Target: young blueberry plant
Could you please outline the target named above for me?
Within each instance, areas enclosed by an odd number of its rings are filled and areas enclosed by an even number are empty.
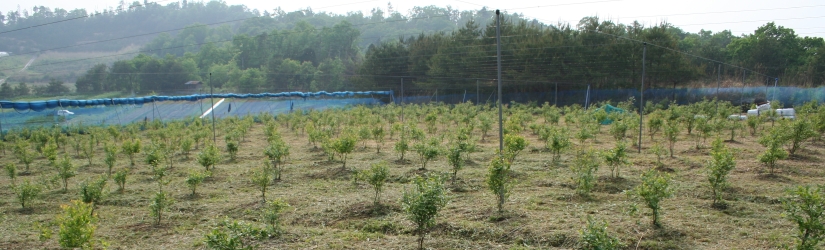
[[[284,142],[280,139],[270,142],[269,146],[265,149],[264,153],[268,158],[274,166],[273,170],[275,176],[275,180],[281,180],[281,175],[284,161],[289,154],[289,146]]]
[[[729,185],[727,178],[728,173],[735,168],[734,154],[725,145],[719,137],[712,143],[712,148],[710,153],[711,157],[707,164],[707,171],[709,186],[711,189],[713,197],[713,205],[718,207],[718,206],[722,205],[722,193]]]
[[[104,146],[105,156],[104,161],[107,166],[107,175],[111,176],[113,167],[114,167],[117,161],[117,154],[118,148],[112,145],[108,145],[108,143],[105,143]]]
[[[672,196],[674,192],[670,186],[670,176],[652,169],[645,172],[642,176],[642,183],[637,186],[633,191],[636,196],[644,202],[647,207],[651,209],[652,213],[652,224],[656,227],[661,227],[660,219],[661,209],[660,205],[661,201]]]
[[[576,193],[582,197],[590,197],[590,193],[595,186],[596,182],[596,173],[598,170],[600,163],[600,159],[597,152],[593,150],[587,150],[577,154],[571,167],[573,174],[572,179],[576,188]]]
[[[81,198],[84,203],[90,204],[91,208],[91,213],[93,213],[97,205],[103,200],[104,196],[105,186],[108,179],[104,176],[102,176],[91,183],[85,182],[81,184]]]
[[[14,186],[16,185],[17,169],[16,165],[13,163],[9,163],[5,165],[5,169],[7,174],[11,181],[13,187]]]
[[[504,209],[503,206],[509,196],[509,194],[513,185],[512,181],[509,176],[511,163],[505,157],[497,156],[492,159],[488,172],[487,179],[488,188],[496,195],[497,201],[497,208],[499,213],[503,213]]]
[[[161,191],[155,193],[155,196],[153,197],[149,206],[150,210],[150,214],[155,220],[155,225],[160,225],[162,220],[163,214],[172,205],[173,201],[165,192]]]
[[[140,153],[141,147],[141,141],[138,139],[134,139],[130,141],[125,141],[123,142],[121,147],[121,151],[128,156],[130,161],[130,165],[133,166],[135,165],[134,158],[136,154]]]
[[[31,206],[31,202],[39,196],[42,190],[40,185],[34,184],[26,180],[22,184],[13,187],[16,194],[17,199],[23,209],[27,209],[27,205]]]
[[[93,210],[93,205],[73,200],[71,205],[62,205],[63,213],[57,217],[57,222],[60,226],[58,233],[59,237],[58,240],[61,247],[69,249],[94,249],[93,239],[96,228],[94,224],[97,219],[94,215]]]
[[[207,176],[209,176],[209,172],[190,172],[185,181],[186,185],[192,190],[191,196],[194,197],[197,195],[196,192],[197,187],[202,183]]]
[[[127,178],[128,170],[126,169],[122,169],[115,173],[114,177],[113,178],[115,182],[118,186],[118,190],[119,192],[123,192],[125,190],[125,186]]]
[[[770,174],[774,174],[775,169],[777,164],[776,164],[778,160],[786,159],[788,156],[788,152],[781,146],[785,143],[782,126],[772,128],[767,134],[766,134],[759,138],[759,143],[767,148],[765,152],[759,155],[759,161],[765,164],[769,168]]]
[[[57,177],[61,179],[63,183],[63,191],[64,193],[68,191],[67,187],[68,183],[68,179],[73,177],[77,175],[76,169],[72,163],[68,156],[64,156],[62,160],[58,163],[57,170]]]
[[[389,169],[385,162],[380,162],[382,163],[373,164],[369,170],[366,173],[367,182],[373,187],[374,195],[374,206],[380,206],[380,195],[384,188],[384,184],[389,176]]]
[[[448,163],[452,168],[453,172],[451,180],[452,183],[455,183],[457,177],[457,173],[463,168],[465,159],[461,157],[461,153],[463,152],[462,148],[458,145],[454,145],[448,149],[447,154]]]
[[[627,154],[626,145],[622,142],[618,142],[613,149],[611,149],[604,153],[603,156],[605,161],[611,168],[611,174],[614,179],[620,177],[619,172],[620,168],[625,165],[630,163],[627,158]]]
[[[788,191],[790,197],[783,199],[784,211],[783,215],[797,225],[796,240],[796,249],[805,250],[821,249],[820,243],[825,239],[825,187],[821,185],[816,187],[804,186],[799,186]]]
[[[587,223],[585,228],[579,232],[581,239],[579,249],[594,250],[620,249],[624,247],[620,239],[610,235],[607,231],[607,223],[594,220],[591,216],[587,216]]]
[[[261,191],[262,195],[262,201],[265,205],[266,201],[266,192],[268,187],[272,182],[272,175],[273,169],[270,161],[264,160],[264,164],[260,171],[253,171],[251,178],[252,183]]]
[[[217,148],[218,147],[211,143],[205,147],[198,155],[198,163],[205,168],[206,171],[211,171],[210,166],[214,171],[214,167],[220,160],[220,156],[219,152]]]
[[[355,148],[357,142],[354,136],[344,135],[332,141],[332,146],[335,152],[336,152],[340,155],[343,162],[341,170],[346,170],[346,163],[348,154],[352,152]]]
[[[266,203],[263,214],[263,219],[267,224],[269,230],[268,231],[275,235],[280,234],[282,230],[280,226],[281,222],[281,213],[291,206],[288,203],[279,198]]]
[[[439,177],[426,177],[428,178],[417,177],[414,182],[414,187],[410,189],[405,189],[402,198],[402,206],[404,211],[408,217],[416,226],[415,230],[418,235],[418,249],[424,249],[423,244],[427,230],[434,225],[439,212],[448,202],[446,190],[443,186],[444,180]]]

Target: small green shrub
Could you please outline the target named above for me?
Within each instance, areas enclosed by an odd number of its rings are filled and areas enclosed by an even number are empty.
[[[210,175],[211,174],[207,171],[208,172],[190,172],[185,181],[186,185],[192,190],[191,196],[196,196],[196,190],[199,185],[204,181],[204,179]]]
[[[446,204],[448,200],[445,189],[443,186],[443,179],[439,177],[426,177],[428,178],[417,177],[414,182],[414,187],[411,189],[405,189],[402,198],[402,206],[409,219],[416,225],[416,232],[419,236],[418,241],[419,249],[423,249],[424,237],[428,229],[434,225],[439,212]]]
[[[768,167],[771,174],[773,174],[777,164],[775,163],[779,160],[786,159],[788,156],[788,152],[781,146],[785,143],[782,126],[778,126],[780,127],[775,127],[768,133],[759,138],[759,143],[768,148],[765,152],[759,155],[759,161],[763,163]]]
[[[577,154],[571,167],[573,174],[572,179],[576,188],[576,193],[583,197],[589,197],[592,190],[596,183],[596,173],[598,170],[600,164],[600,160],[596,151],[592,150],[587,150]]]
[[[451,182],[455,182],[457,177],[457,173],[462,169],[464,165],[465,159],[460,156],[463,151],[460,145],[456,144],[449,148],[447,152],[447,157],[449,165],[452,167],[453,172]]]
[[[60,226],[58,233],[60,246],[64,248],[74,248],[93,249],[93,239],[96,228],[94,224],[96,221],[93,211],[92,205],[77,201],[72,201],[72,205],[62,205],[63,214],[57,217],[57,221]]]
[[[67,192],[68,179],[76,176],[76,169],[72,163],[68,156],[64,156],[60,162],[57,167],[57,177],[61,179],[63,183],[63,192]]]
[[[27,204],[31,206],[31,202],[39,196],[41,192],[41,188],[39,185],[30,183],[27,179],[22,184],[14,187],[17,199],[23,209],[27,209]]]
[[[263,203],[266,203],[266,191],[268,187],[272,181],[272,167],[270,162],[264,159],[264,165],[260,171],[254,171],[251,175],[251,180],[256,187],[261,191],[262,195],[262,199]]]
[[[707,165],[708,180],[713,196],[713,205],[719,205],[722,200],[722,192],[730,185],[727,181],[727,176],[731,170],[735,168],[734,154],[727,148],[720,138],[718,138],[713,142],[710,154],[711,158]]]
[[[785,211],[783,215],[797,225],[797,244],[796,249],[805,250],[821,249],[820,244],[825,238],[825,193],[825,189],[821,185],[814,188],[807,186],[799,186],[794,189],[788,191],[790,197],[784,199],[783,204]]]
[[[136,154],[140,153],[141,147],[141,141],[138,139],[133,139],[130,141],[125,141],[123,142],[121,147],[121,151],[129,157],[130,161],[130,165],[133,166],[135,165],[134,158],[135,154]]]
[[[511,163],[506,159],[496,155],[492,160],[488,170],[487,180],[488,188],[497,196],[497,208],[499,213],[503,213],[503,205],[508,197],[513,185],[512,181],[509,176]]]
[[[16,185],[17,169],[15,164],[13,163],[9,163],[5,165],[5,168],[6,172],[10,179],[12,183],[12,186]]]
[[[281,222],[281,213],[291,205],[279,198],[269,202],[264,210],[263,215],[263,220],[268,224],[269,230],[272,234],[279,234],[281,230],[280,226]]]
[[[107,181],[107,177],[102,176],[93,182],[89,183],[85,182],[81,184],[81,197],[83,202],[91,205],[91,213],[93,213],[96,206],[103,200],[104,196],[104,189]]]
[[[579,232],[581,239],[579,249],[592,250],[597,250],[620,249],[624,247],[624,245],[621,240],[610,235],[607,231],[607,222],[596,222],[591,216],[587,216],[587,224],[585,228]]]
[[[808,140],[817,136],[817,132],[815,131],[811,122],[806,119],[801,118],[795,120],[789,124],[784,124],[780,127],[783,127],[785,140],[788,145],[788,152],[792,157],[796,153],[798,149],[802,148],[804,142]]]
[[[674,121],[669,121],[671,122],[667,122],[664,126],[664,134],[665,138],[668,142],[670,156],[672,159],[674,151],[674,147],[676,143],[678,140],[678,136],[680,132],[680,128],[679,123],[678,123]]]
[[[378,206],[380,203],[380,195],[383,190],[385,182],[389,176],[389,169],[385,163],[381,162],[382,163],[373,164],[369,170],[365,173],[367,181],[373,188],[374,194],[374,205]]]
[[[149,205],[150,211],[150,215],[155,218],[155,224],[160,226],[163,215],[163,211],[164,212],[172,205],[173,201],[170,197],[167,196],[167,193],[161,191],[156,193],[152,200],[151,204]]]
[[[121,171],[116,172],[113,178],[118,186],[118,190],[119,192],[123,192],[125,190],[125,186],[128,172],[128,170],[124,169],[119,170]]]
[[[111,175],[112,174],[112,170],[116,163],[117,159],[117,153],[118,148],[112,145],[108,145],[108,143],[107,142],[104,146],[105,156],[104,161],[107,166],[107,175]]]
[[[613,178],[618,178],[620,175],[619,171],[621,167],[629,163],[627,156],[626,145],[622,142],[618,142],[613,149],[608,150],[603,156],[605,161],[611,168],[611,174]]]
[[[344,135],[332,141],[332,146],[334,151],[340,155],[343,162],[342,169],[346,169],[346,163],[348,154],[353,151],[357,142],[354,136]]]
[[[660,220],[660,211],[661,209],[660,202],[664,199],[671,197],[674,191],[669,187],[670,181],[670,176],[652,169],[645,172],[642,176],[642,183],[637,186],[633,191],[636,196],[645,202],[646,206],[652,210],[652,224],[657,227],[661,227]]]
[[[400,157],[399,160],[403,162],[406,153],[409,149],[409,145],[407,140],[402,136],[402,138],[396,142],[394,146],[394,150],[399,153]]]
[[[211,143],[204,148],[198,155],[198,163],[205,168],[206,171],[211,171],[210,168],[211,166],[214,171],[214,167],[220,160],[220,156],[219,152],[217,148],[218,147]]]

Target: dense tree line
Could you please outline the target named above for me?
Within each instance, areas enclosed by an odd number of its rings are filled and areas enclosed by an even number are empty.
[[[385,10],[377,7],[368,15],[358,12],[339,15],[324,12],[316,13],[309,9],[287,13],[279,9],[270,11],[242,10],[250,16],[237,26],[225,25],[214,27],[192,22],[180,31],[160,35],[142,47],[144,53],[130,60],[95,66],[77,79],[77,91],[82,92],[127,91],[162,92],[181,89],[184,81],[201,80],[215,86],[239,92],[340,90],[345,88],[372,89],[396,88],[401,76],[418,87],[465,88],[478,82],[489,84],[496,78],[496,45],[493,13],[489,10],[461,11],[452,8],[416,7],[404,15],[388,6]],[[729,31],[689,33],[668,23],[646,26],[637,23],[623,24],[587,16],[575,24],[546,25],[536,20],[528,20],[518,14],[505,14],[501,24],[503,77],[506,81],[530,83],[560,82],[592,85],[599,89],[636,86],[641,79],[642,42],[648,42],[646,58],[646,83],[655,88],[678,87],[699,81],[715,81],[717,75],[754,85],[771,82],[774,77],[780,77],[784,85],[820,85],[825,79],[825,43],[822,38],[798,37],[792,29],[767,23],[750,35],[736,36]],[[169,10],[212,8],[231,16],[236,7],[217,2],[172,4],[165,6],[147,5],[133,11],[153,12],[149,6]],[[19,26],[20,18],[13,20],[6,18],[3,29]],[[133,15],[114,11],[113,17]],[[214,24],[214,20],[196,21]]]

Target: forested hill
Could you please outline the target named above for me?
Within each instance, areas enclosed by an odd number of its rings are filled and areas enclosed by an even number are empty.
[[[214,8],[224,11],[226,20],[241,16],[242,21],[222,23],[218,20],[195,20],[178,28],[162,24],[169,33],[161,34],[142,47],[143,53],[131,59],[95,66],[76,79],[77,92],[128,91],[166,93],[182,89],[182,82],[202,80],[226,91],[250,92],[277,91],[304,91],[356,89],[370,90],[396,88],[401,76],[413,87],[466,88],[478,82],[489,83],[496,78],[496,45],[492,11],[486,9],[466,11],[431,6],[414,8],[405,15],[388,7],[388,14],[378,8],[367,14],[356,12],[340,15],[304,10],[287,13],[279,9],[261,12],[215,2],[203,4],[172,3],[162,6],[150,4],[107,15],[117,19],[142,13],[165,13],[163,20],[179,20],[172,17]],[[504,15],[501,26],[504,81],[527,83],[560,82],[599,88],[623,88],[637,85],[641,80],[643,42],[648,42],[645,63],[647,70],[645,82],[654,88],[687,86],[699,82],[716,82],[717,76],[759,87],[778,76],[784,85],[820,85],[825,83],[825,42],[822,38],[800,37],[792,30],[769,22],[748,35],[737,36],[728,31],[689,33],[668,23],[646,26],[636,22],[624,24],[586,16],[577,23],[549,25],[510,12]],[[141,32],[121,28],[122,36],[134,35]],[[133,22],[156,22],[140,18],[135,16]],[[94,16],[77,23],[93,22]],[[6,26],[18,23],[7,20]]]
[[[134,36],[141,34],[154,33],[187,26],[194,23],[216,23],[234,21],[252,17],[256,14],[243,6],[229,6],[222,2],[214,1],[206,2],[188,2],[186,0],[162,5],[150,2],[127,4],[123,1],[116,7],[99,11],[90,11],[83,9],[67,10],[58,8],[54,9],[42,6],[0,13],[0,50],[17,54],[59,48],[97,41],[106,41],[87,46],[78,46],[63,49],[59,51],[117,51],[131,44],[144,45],[156,36]],[[124,39],[118,38],[131,37]]]

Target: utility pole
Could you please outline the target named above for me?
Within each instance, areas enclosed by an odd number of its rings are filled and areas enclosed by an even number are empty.
[[[503,120],[502,109],[502,81],[501,52],[500,27],[500,12],[497,8],[496,12],[496,32],[497,66],[498,95],[499,121],[499,155],[503,154],[503,125],[502,118]]]
[[[645,41],[643,44],[642,73],[641,84],[640,94],[639,113],[640,114],[639,125],[638,149],[638,153],[641,153],[642,145],[643,120],[644,112],[644,84],[645,76],[646,48],[647,44]]]

